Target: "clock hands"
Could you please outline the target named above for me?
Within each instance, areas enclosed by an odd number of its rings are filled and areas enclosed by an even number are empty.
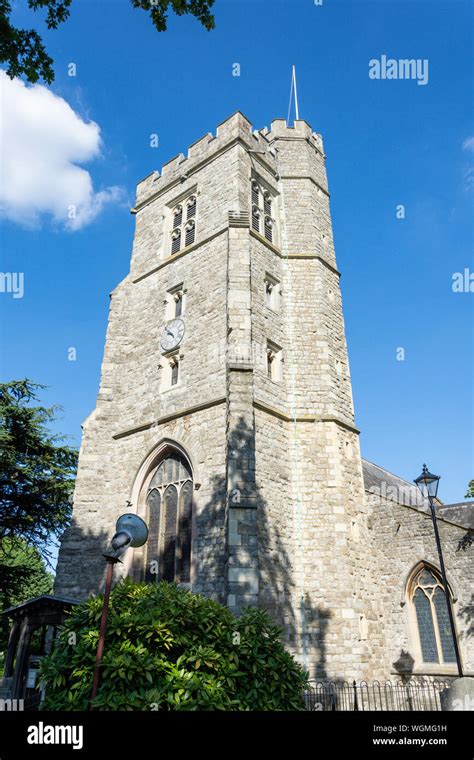
[[[180,343],[184,335],[184,325],[181,320],[177,319],[163,326],[162,341],[162,346],[168,350],[169,350]]]

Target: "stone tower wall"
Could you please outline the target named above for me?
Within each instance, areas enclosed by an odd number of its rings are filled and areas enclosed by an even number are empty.
[[[238,112],[220,125],[215,136],[208,134],[190,146],[187,157],[179,155],[138,184],[135,209],[136,226],[130,272],[111,295],[109,323],[96,408],[84,424],[72,524],[62,539],[55,593],[80,598],[99,591],[104,581],[103,552],[113,533],[118,515],[133,509],[146,518],[143,483],[167,446],[175,446],[189,457],[195,479],[191,587],[240,612],[247,604],[264,606],[284,628],[286,642],[313,677],[341,679],[389,676],[393,653],[389,631],[402,632],[399,610],[390,611],[389,629],[384,628],[386,561],[383,534],[391,529],[387,504],[379,513],[365,496],[357,428],[355,424],[338,273],[335,257],[322,141],[303,120],[290,127],[276,119],[269,130],[253,132],[247,119]],[[180,347],[180,382],[176,387],[162,391],[163,359],[159,344],[168,292],[182,282],[185,292],[185,335]],[[191,193],[197,194],[196,242],[176,254],[170,255],[170,209]],[[251,179],[256,178],[272,193],[276,229],[273,243],[251,228]],[[145,550],[133,550],[115,574],[143,578]],[[267,371],[267,341],[283,350],[280,380],[270,380]],[[279,309],[266,306],[264,284],[268,275],[282,287]]]

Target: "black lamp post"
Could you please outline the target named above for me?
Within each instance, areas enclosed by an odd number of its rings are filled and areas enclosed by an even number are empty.
[[[113,577],[114,566],[129,547],[139,547],[144,545],[148,538],[148,528],[146,524],[138,515],[131,513],[126,513],[117,520],[116,527],[116,532],[111,541],[112,551],[103,554],[107,564],[106,579],[97,651],[94,671],[92,691],[89,704],[90,712],[94,709],[93,702],[97,695],[100,678],[100,670],[104,647],[110,595]]]
[[[443,556],[438,527],[434,501],[437,495],[438,488],[440,477],[429,472],[426,465],[424,463],[422,473],[414,482],[420,490],[423,497],[429,501],[431,514],[435,536],[442,577],[445,591],[445,595],[457,665],[459,677],[463,677],[463,673],[461,660],[455,626],[454,617],[450,597]]]

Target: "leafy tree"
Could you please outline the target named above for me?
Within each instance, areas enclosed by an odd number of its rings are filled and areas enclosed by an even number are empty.
[[[25,380],[0,384],[0,548],[6,539],[22,538],[31,546],[37,548],[45,558],[50,556],[45,544],[54,536],[59,536],[68,523],[71,512],[71,499],[77,462],[77,450],[61,444],[63,437],[50,434],[46,425],[55,419],[57,407],[47,408],[33,404],[38,400],[36,390],[45,387]],[[0,575],[0,588],[4,581]]]
[[[53,586],[53,575],[46,570],[45,564],[37,549],[28,546],[24,540],[5,538],[0,545],[0,613],[7,608],[21,603],[31,598],[51,593]],[[10,624],[8,620],[0,617],[0,663],[7,646]]]
[[[10,22],[11,11],[11,0],[0,0],[0,63],[7,63],[7,74],[12,78],[24,75],[32,84],[41,78],[50,85],[54,79],[53,60],[47,53],[41,37],[35,30],[16,29]],[[168,11],[169,7],[178,15],[190,14],[196,17],[208,31],[215,27],[214,18],[210,11],[215,0],[131,0],[132,6],[149,12],[153,24],[158,31],[166,31]],[[28,0],[28,7],[34,11],[41,9],[47,9],[46,24],[48,29],[55,29],[69,17],[72,0]]]
[[[137,584],[128,579],[115,586],[112,592],[99,690],[93,706],[100,710],[304,710],[303,694],[307,676],[279,641],[280,631],[262,610],[248,609],[239,619],[216,602],[165,581],[155,584]],[[47,686],[44,710],[79,710],[87,708],[91,691],[103,596],[98,596],[82,603],[73,609],[51,654],[42,662],[42,679]]]
[[[470,480],[467,491],[465,495],[465,498],[474,498],[474,480]]]

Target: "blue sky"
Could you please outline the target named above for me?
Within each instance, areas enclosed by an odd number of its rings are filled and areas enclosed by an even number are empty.
[[[64,406],[57,428],[80,443],[80,424],[95,405],[111,290],[128,272],[134,223],[129,211],[137,182],[239,109],[259,128],[287,115],[291,65],[296,63],[300,114],[324,137],[338,265],[342,273],[343,300],[357,420],[363,456],[410,480],[418,474],[424,461],[441,476],[440,497],[446,502],[463,500],[467,482],[474,476],[472,430],[473,374],[473,293],[452,291],[453,272],[474,271],[472,258],[473,138],[472,5],[461,0],[349,2],[326,0],[319,7],[311,0],[278,2],[215,0],[216,31],[208,33],[192,18],[170,17],[168,32],[158,35],[144,11],[133,10],[127,0],[73,0],[71,17],[58,31],[47,32],[38,13],[36,23],[55,62],[56,79],[51,88],[84,120],[98,123],[102,140],[101,155],[82,166],[91,174],[95,193],[120,188],[94,219],[73,232],[44,213],[31,229],[3,219],[1,236],[2,272],[25,272],[24,298],[0,292],[2,379],[28,377],[49,386],[43,400]],[[369,60],[384,55],[395,58],[429,59],[429,82],[423,87],[415,81],[371,80],[368,75]],[[32,26],[32,14],[17,8],[15,24]],[[405,205],[405,220],[395,217],[398,204]],[[150,134],[159,134],[159,148],[150,147]],[[241,64],[241,77],[231,76],[234,62]],[[70,346],[77,350],[77,361],[67,360]],[[67,76],[69,63],[76,63],[76,77]],[[399,347],[405,349],[405,361],[396,361]]]

